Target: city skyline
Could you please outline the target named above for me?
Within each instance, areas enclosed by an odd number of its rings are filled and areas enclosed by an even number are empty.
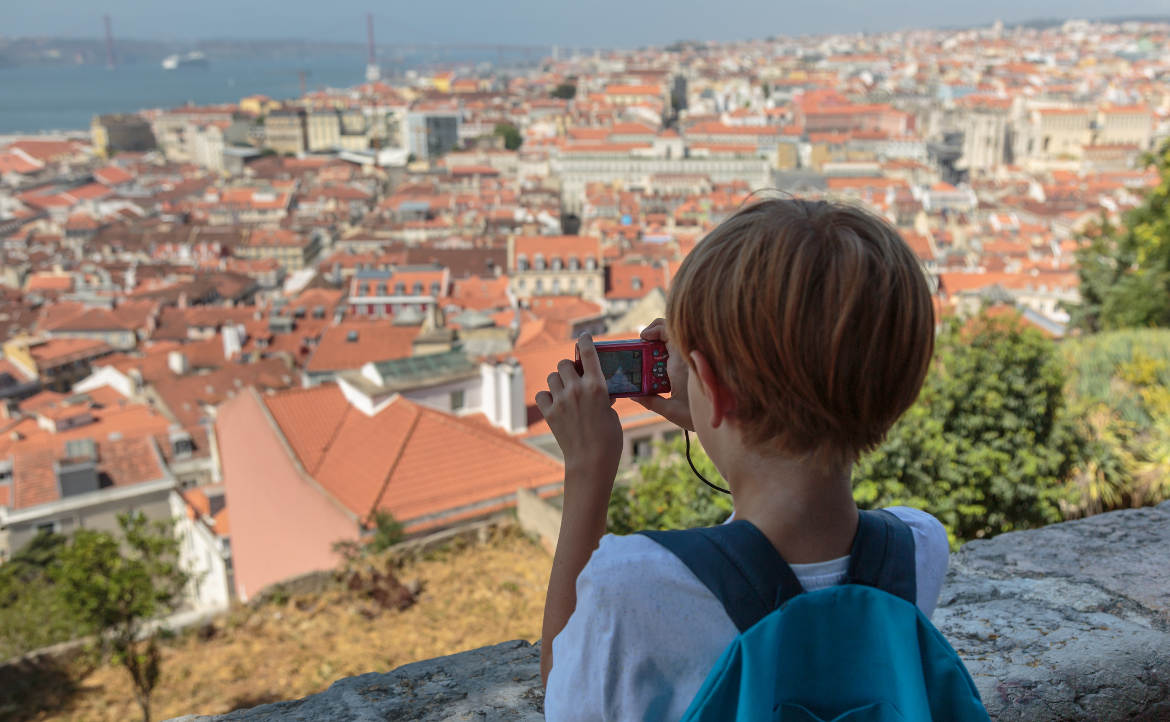
[[[211,0],[196,7],[165,7],[136,0],[108,0],[99,7],[76,0],[54,0],[40,6],[46,12],[9,18],[3,37],[98,38],[102,33],[102,15],[111,15],[115,38],[184,42],[215,39],[309,39],[326,42],[364,42],[364,16],[373,12],[379,44],[436,43],[555,44],[567,47],[635,47],[691,39],[723,42],[768,37],[986,26],[998,20],[1010,25],[1049,19],[1096,19],[1119,15],[1087,1],[1061,2],[1038,0],[1024,4],[998,0],[965,7],[942,6],[921,1],[882,6],[850,0],[831,0],[814,7],[790,8],[757,0],[742,1],[734,12],[692,0],[670,4],[657,0],[632,7],[609,0],[568,10],[528,0],[512,3],[506,8],[468,4],[455,14],[464,21],[458,25],[433,22],[422,6],[405,8],[397,15],[368,2],[338,0],[323,14],[315,4],[262,1],[240,7],[222,0]],[[1154,0],[1139,0],[1125,8],[1125,17],[1167,16],[1165,3]]]

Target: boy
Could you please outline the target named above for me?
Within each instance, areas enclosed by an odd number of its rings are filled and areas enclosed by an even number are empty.
[[[670,288],[666,322],[656,321],[641,336],[668,343],[672,396],[640,398],[645,407],[696,433],[733,494],[736,519],[753,523],[790,565],[806,592],[843,582],[859,520],[849,477],[858,454],[875,447],[919,393],[933,349],[934,321],[930,291],[915,256],[890,226],[864,210],[846,205],[785,199],[761,201],[739,211],[710,233],[683,262]],[[563,520],[548,589],[543,629],[542,662],[548,719],[679,719],[737,630],[718,600],[676,556],[643,535],[604,536],[607,506],[622,450],[622,428],[608,396],[591,338],[579,339],[583,375],[564,359],[535,400],[566,456]],[[936,604],[947,563],[948,543],[942,524],[923,511],[891,508],[914,532],[918,608],[929,616]]]

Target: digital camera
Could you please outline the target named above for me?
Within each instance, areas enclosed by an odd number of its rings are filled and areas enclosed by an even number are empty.
[[[668,354],[666,344],[660,341],[631,340],[601,341],[594,344],[599,357],[603,375],[606,380],[609,395],[615,398],[653,395],[670,392],[670,383],[667,373]],[[578,373],[583,373],[579,348],[575,348],[575,362]]]

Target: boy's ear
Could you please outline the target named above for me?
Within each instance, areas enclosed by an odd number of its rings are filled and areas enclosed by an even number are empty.
[[[691,352],[689,356],[703,395],[711,402],[712,414],[710,421],[711,428],[717,428],[724,420],[733,415],[735,408],[735,401],[730,389],[722,381],[712,365],[707,360],[701,352],[696,350]]]

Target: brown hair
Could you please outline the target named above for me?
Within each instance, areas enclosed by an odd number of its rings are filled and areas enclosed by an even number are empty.
[[[838,203],[769,198],[739,210],[707,235],[682,263],[668,293],[667,316],[672,342],[684,353],[701,350],[736,401],[734,416],[750,444],[772,446],[782,453],[833,466],[853,462],[860,453],[876,446],[899,416],[915,401],[927,371],[934,344],[934,314],[930,291],[917,258],[891,225],[861,208]]]

